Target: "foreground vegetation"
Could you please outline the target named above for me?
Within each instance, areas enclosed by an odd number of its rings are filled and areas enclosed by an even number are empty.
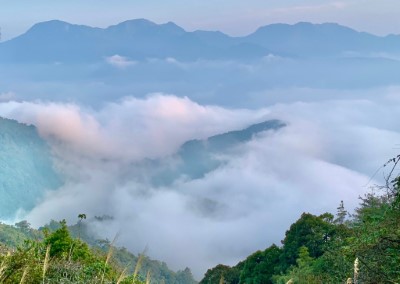
[[[146,279],[141,279],[136,270],[133,274],[127,275],[125,270],[119,268],[116,264],[112,262],[112,245],[106,255],[102,250],[90,248],[85,242],[71,237],[65,221],[61,221],[60,228],[51,233],[45,230],[43,239],[31,240],[25,240],[23,245],[16,248],[18,249],[11,249],[3,245],[1,248],[0,265],[0,283],[122,283],[135,283],[137,284],[150,282],[150,276]],[[40,238],[40,233],[36,235]]]
[[[135,256],[124,248],[116,248],[112,242],[105,240],[96,240],[90,237],[81,219],[76,225],[68,227],[65,221],[58,222],[52,221],[47,225],[37,230],[31,228],[28,222],[24,221],[18,223],[13,226],[0,223],[0,283],[115,283],[147,284],[152,283],[191,284],[196,283],[189,268],[175,273],[168,269],[165,263],[149,259],[143,254]],[[81,213],[80,218],[87,217]]]
[[[207,271],[200,284],[228,283],[233,284],[243,283],[250,284],[266,284],[273,283],[277,284],[294,283],[298,284],[329,283],[400,283],[400,176],[392,177],[395,169],[400,160],[400,155],[386,164],[391,170],[384,186],[374,188],[374,191],[360,198],[360,204],[353,215],[347,214],[342,201],[335,216],[329,213],[318,216],[303,212],[299,220],[292,224],[286,233],[281,246],[273,245],[263,251],[257,251],[235,266],[231,267],[221,264]]]

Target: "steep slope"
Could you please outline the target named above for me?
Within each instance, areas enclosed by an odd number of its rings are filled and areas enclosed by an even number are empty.
[[[60,178],[53,168],[50,151],[47,145],[39,136],[34,126],[28,126],[11,120],[0,118],[0,219],[12,218],[18,210],[30,210],[40,199],[46,190],[55,189],[61,184]]]

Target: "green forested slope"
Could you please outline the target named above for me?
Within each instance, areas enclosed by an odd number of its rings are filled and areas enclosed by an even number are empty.
[[[305,284],[322,283],[400,283],[400,176],[393,177],[393,170],[385,185],[374,189],[374,193],[369,193],[360,198],[360,205],[351,216],[347,213],[342,201],[335,216],[329,213],[317,216],[304,212],[299,219],[287,230],[281,246],[273,245],[263,251],[258,251],[251,255],[234,267],[220,265],[208,270],[200,284],[228,283],[263,284],[274,283],[278,284],[293,283]],[[400,155],[389,161],[386,165],[395,169],[400,160]]]
[[[46,143],[39,135],[37,129],[33,126],[24,125],[13,120],[5,119],[0,117],[0,209],[0,219],[12,219],[18,210],[30,210],[43,195],[48,190],[53,190],[59,187],[62,183],[61,178],[55,170],[53,164],[50,147]]]

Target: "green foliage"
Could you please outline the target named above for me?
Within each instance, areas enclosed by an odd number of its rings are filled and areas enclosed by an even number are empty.
[[[176,284],[193,284],[197,283],[194,279],[191,270],[188,268],[186,268],[182,271],[178,271],[176,275]]]
[[[336,234],[336,227],[333,223],[327,222],[327,215],[316,216],[308,213],[303,213],[300,219],[294,223],[286,233],[285,239],[282,241],[283,245],[283,250],[281,256],[281,267],[280,271],[283,272],[289,267],[296,264],[296,260],[300,249],[303,246],[307,247],[310,254],[313,258],[317,258],[323,255],[324,251],[327,246],[334,238]]]
[[[303,246],[299,250],[298,257],[296,261],[297,265],[290,268],[286,275],[282,275],[273,277],[274,283],[279,284],[285,284],[290,281],[296,284],[308,284],[327,283],[320,280],[322,278],[315,274],[314,269],[315,261],[310,255],[308,251],[307,247]]]
[[[121,278],[122,270],[113,263],[108,262],[106,254],[89,248],[87,244],[77,239],[71,237],[64,219],[60,224],[59,228],[46,236],[44,240],[27,240],[15,250],[0,250],[0,283],[32,283],[116,283],[119,277],[121,283],[132,283],[141,284],[145,282],[140,279],[130,276]]]
[[[147,273],[149,270],[151,273],[151,283],[180,284],[191,284],[196,282],[193,278],[189,279],[189,275],[192,275],[189,268],[190,273],[186,270],[175,272],[169,269],[166,263],[151,259],[145,256],[142,259],[141,269],[139,271],[139,278],[143,280],[146,279]],[[102,240],[96,239],[89,229],[89,222],[83,222],[84,218],[83,214],[78,214],[78,223],[68,227],[68,230],[72,238],[79,239],[86,243],[95,251],[100,254],[107,254],[111,245],[111,241],[107,240],[108,239]],[[122,270],[126,268],[126,273],[129,274],[133,273],[139,257],[133,254],[123,247],[113,247],[113,256],[112,258],[115,265],[122,268]],[[53,232],[62,227],[60,223],[53,220],[41,229],[43,232],[46,228],[49,232]],[[97,222],[106,222],[113,219],[111,216],[94,217]]]
[[[5,224],[1,224],[0,222],[0,243],[4,244],[10,247],[16,247],[19,245],[23,244],[23,242],[27,237],[24,231],[19,230],[12,226]]]
[[[337,209],[337,218],[335,219],[335,223],[339,224],[343,224],[345,221],[348,214],[348,213],[345,209],[343,201],[342,200],[338,208]]]
[[[291,279],[296,283],[321,283],[322,280],[328,280],[322,283],[336,283],[330,282],[330,278],[326,276],[330,267],[326,266],[319,261],[336,243],[345,240],[349,233],[345,225],[335,223],[333,214],[327,213],[317,216],[307,213],[303,213],[298,221],[291,225],[290,229],[286,233],[282,248],[273,245],[265,250],[256,252],[250,256],[242,263],[232,268],[223,265],[219,265],[212,269],[208,270],[204,278],[200,283],[217,283],[221,275],[226,279],[234,279],[233,282],[226,281],[226,283],[264,284],[275,283],[285,283]],[[239,272],[239,279],[233,277]]]
[[[201,284],[219,284],[222,277],[223,283],[230,284],[235,284],[239,283],[239,274],[236,268],[220,264],[213,268],[208,270],[205,275],[205,277],[198,283]]]
[[[397,193],[393,196],[378,196],[371,194],[366,195],[362,200],[361,206],[358,210],[354,224],[354,237],[349,251],[360,260],[360,281],[371,283],[389,283],[400,282],[400,249],[400,212],[396,202],[398,197]],[[396,184],[396,192],[399,186]]]
[[[272,283],[271,277],[276,273],[275,269],[279,264],[280,257],[281,253],[281,249],[275,245],[272,246],[263,251],[259,251],[255,253],[250,256],[245,260],[243,268],[240,275],[240,283],[253,284],[263,283],[267,284]]]

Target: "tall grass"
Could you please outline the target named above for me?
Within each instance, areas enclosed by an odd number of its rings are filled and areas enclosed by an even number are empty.
[[[24,270],[20,281],[19,284],[23,284],[24,282],[29,269],[29,268],[27,265]]]
[[[45,283],[45,276],[49,265],[50,255],[50,250],[51,246],[49,244],[46,249],[46,252],[43,265],[43,275],[42,273],[43,284]]]
[[[104,265],[101,280],[101,284],[104,282],[104,279],[107,266],[110,260],[113,253],[114,247],[114,245],[118,237],[118,234],[116,234],[114,238],[109,247],[108,251]]]
[[[359,261],[358,257],[357,257],[354,262],[354,276],[353,280],[354,284],[357,284],[358,283],[359,269]]]
[[[4,259],[0,265],[0,284],[4,275],[4,273],[7,267],[6,262],[6,258],[5,261]]]
[[[118,279],[117,280],[117,284],[121,283],[125,278],[126,276],[126,272],[129,266],[130,266],[130,262],[123,270],[120,275]]]
[[[145,253],[141,253],[138,258],[138,260],[135,266],[134,272],[133,274],[134,278],[136,278],[141,268],[143,260],[144,254]]]
[[[151,280],[151,274],[150,269],[147,273],[146,282],[146,284],[150,284]]]

